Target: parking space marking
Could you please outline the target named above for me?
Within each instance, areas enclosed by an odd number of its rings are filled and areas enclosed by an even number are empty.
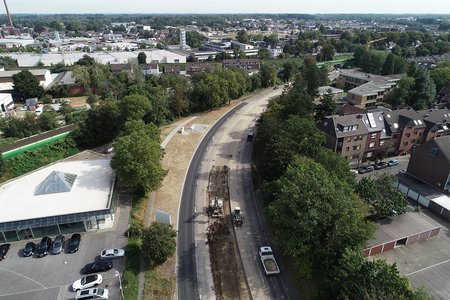
[[[408,276],[424,271],[440,265],[446,263],[450,261],[450,259],[448,259],[446,260],[432,265],[416,271],[406,274],[406,276]]]
[[[0,270],[3,270],[14,274],[27,279],[33,282],[34,282],[39,285],[45,289],[47,289],[47,287],[46,287],[40,283],[33,279],[25,275],[3,268],[0,267]]]

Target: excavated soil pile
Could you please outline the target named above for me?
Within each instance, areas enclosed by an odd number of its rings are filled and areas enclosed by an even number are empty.
[[[209,218],[209,225],[207,231],[207,238],[208,240],[215,294],[217,299],[249,299],[249,293],[242,270],[236,242],[236,238],[232,229],[232,220],[230,206],[228,184],[228,176],[229,168],[226,166],[213,166],[209,176],[208,195],[208,203],[210,203],[210,199],[218,198],[223,199],[223,216],[216,218]]]

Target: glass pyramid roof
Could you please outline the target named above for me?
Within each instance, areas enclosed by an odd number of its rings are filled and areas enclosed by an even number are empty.
[[[63,172],[53,171],[50,175],[45,178],[35,189],[35,195],[41,195],[55,193],[70,192],[77,175]]]

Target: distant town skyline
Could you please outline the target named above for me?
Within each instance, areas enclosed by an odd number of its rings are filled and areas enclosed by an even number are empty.
[[[133,0],[129,1],[93,0],[64,1],[58,0],[9,0],[8,4],[11,14],[26,13],[37,14],[74,13],[78,14],[83,13],[144,13],[152,14],[163,13],[190,14],[197,13],[201,14],[240,13],[297,13],[301,14],[340,13],[409,14],[450,14],[450,1],[434,0],[368,0],[364,1],[358,0],[324,0],[320,1],[294,0],[269,1],[265,0],[225,0],[221,1],[201,0],[189,0],[179,1],[175,0],[157,1]],[[1,13],[6,14],[3,5]]]

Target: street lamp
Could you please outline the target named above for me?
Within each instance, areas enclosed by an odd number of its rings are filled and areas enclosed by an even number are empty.
[[[121,299],[123,300],[124,298],[123,290],[122,286],[121,275],[120,277],[120,272],[116,270],[114,274],[115,274],[115,276],[119,278],[119,288],[121,292]]]

